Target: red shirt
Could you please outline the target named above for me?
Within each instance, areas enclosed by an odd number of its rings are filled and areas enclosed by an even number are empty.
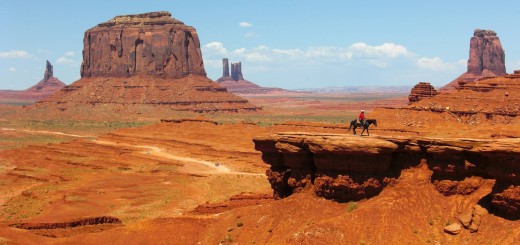
[[[365,116],[363,112],[361,112],[358,117],[358,118],[360,121],[365,119]]]

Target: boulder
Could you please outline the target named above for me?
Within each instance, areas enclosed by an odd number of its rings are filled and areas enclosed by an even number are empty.
[[[454,223],[444,227],[444,231],[449,234],[454,235],[456,235],[460,233],[462,229],[461,225],[457,223]]]

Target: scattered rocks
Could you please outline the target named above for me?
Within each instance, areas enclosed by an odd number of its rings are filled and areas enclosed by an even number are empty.
[[[456,235],[460,233],[462,229],[461,225],[457,223],[453,223],[449,225],[444,227],[444,231],[449,234],[454,235]]]
[[[469,210],[463,213],[458,216],[458,219],[465,228],[467,228],[471,225],[472,217],[473,215],[471,210]]]

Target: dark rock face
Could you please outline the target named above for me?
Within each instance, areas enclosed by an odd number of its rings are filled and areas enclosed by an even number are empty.
[[[231,63],[231,76],[234,81],[244,80],[244,78],[242,74],[241,66],[241,62],[237,62],[239,63]]]
[[[435,89],[430,83],[424,82],[420,82],[412,88],[411,92],[409,96],[409,102],[416,102],[421,100],[425,98],[430,98],[436,95],[437,95],[437,91]]]
[[[223,73],[222,77],[230,77],[229,68],[228,60],[227,58],[223,58],[222,63],[223,61]]]
[[[200,44],[196,30],[192,27],[184,25],[184,23],[171,17],[170,12],[152,12],[143,14],[118,16],[108,21],[86,31],[84,37],[83,60],[81,70],[81,77],[125,77],[138,74],[158,76],[165,78],[180,78],[190,74],[206,76],[200,49]]]
[[[470,48],[468,64],[468,73],[478,75],[482,75],[486,70],[497,76],[506,74],[505,63],[505,54],[499,39],[494,31],[490,30],[484,30],[476,29],[473,36],[470,41]]]
[[[53,76],[53,67],[49,61],[47,59],[46,64],[46,69],[44,75],[44,80],[48,80],[49,78]]]

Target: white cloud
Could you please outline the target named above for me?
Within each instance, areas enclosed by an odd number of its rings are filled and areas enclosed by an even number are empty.
[[[239,25],[241,27],[252,27],[252,24],[248,22],[240,22]]]
[[[211,42],[203,46],[204,51],[208,51],[212,53],[215,53],[221,55],[225,55],[227,54],[227,50],[221,42]]]
[[[71,65],[74,64],[74,60],[70,58],[67,58],[63,56],[61,57],[60,57],[55,61],[59,64],[67,64]]]
[[[205,67],[209,66],[214,68],[218,68],[222,67],[222,60],[214,59],[204,59],[204,65]]]
[[[8,71],[12,72],[16,72],[18,70],[14,67],[10,67],[9,66]]]
[[[29,58],[33,56],[26,51],[22,50],[12,50],[10,51],[4,52],[0,52],[0,58]]]
[[[64,54],[64,55],[68,57],[74,56],[74,52],[73,51],[69,51]]]
[[[251,38],[259,36],[254,32],[246,32],[248,33],[244,34],[245,39],[246,38]]]
[[[368,63],[374,66],[378,67],[383,68],[387,67],[387,62],[380,60],[369,60]]]
[[[349,48],[349,51],[351,51],[353,55],[372,57],[386,57],[395,58],[401,56],[413,56],[413,53],[409,52],[404,46],[391,43],[385,43],[381,45],[377,46],[372,46],[365,44],[367,43],[360,42],[352,44]]]
[[[466,65],[466,60],[460,60],[456,62],[451,63],[445,62],[439,57],[427,58],[429,57],[422,57],[417,60],[417,66],[424,69],[437,70],[437,71],[444,70],[452,70]]]

